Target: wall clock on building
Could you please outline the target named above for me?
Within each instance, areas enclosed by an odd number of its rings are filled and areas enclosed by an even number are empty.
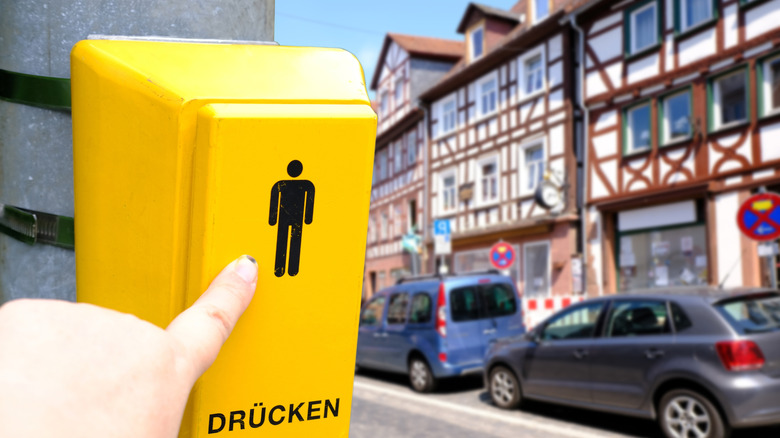
[[[557,185],[548,180],[540,182],[535,192],[535,201],[541,206],[546,209],[551,210],[561,205],[563,200],[562,197],[561,188]]]

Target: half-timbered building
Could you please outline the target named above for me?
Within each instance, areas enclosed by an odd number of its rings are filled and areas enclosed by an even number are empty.
[[[577,117],[572,101],[575,86],[572,29],[565,20],[570,1],[523,0],[507,11],[471,3],[465,12],[458,28],[465,37],[464,56],[443,79],[420,96],[429,108],[428,174],[430,221],[446,219],[450,223],[452,254],[433,257],[434,245],[428,239],[428,271],[437,272],[443,263],[452,272],[465,272],[491,268],[488,258],[491,246],[503,240],[515,248],[515,262],[508,270],[524,297],[528,317],[536,313],[534,307],[552,309],[555,297],[566,300],[581,290],[579,268],[577,188],[577,161],[575,153],[575,124]],[[546,174],[558,182],[563,192],[563,202],[553,209],[544,209],[534,201],[534,192]]]
[[[402,238],[406,235],[420,235],[424,230],[422,225],[425,221],[425,166],[424,147],[426,143],[424,112],[417,102],[420,93],[440,80],[463,55],[463,42],[390,33],[386,36],[371,85],[376,94],[375,109],[378,115],[378,124],[367,244],[364,298],[389,285],[401,276],[410,274],[420,262],[419,254],[402,249]]]
[[[777,191],[780,180],[780,0],[706,0],[696,1],[642,0],[591,2],[575,13],[585,36],[584,94],[587,111],[586,200],[589,291],[609,293],[639,288],[705,284],[731,286],[765,285],[769,268],[762,269],[754,242],[741,235],[736,222],[739,205],[762,185]]]

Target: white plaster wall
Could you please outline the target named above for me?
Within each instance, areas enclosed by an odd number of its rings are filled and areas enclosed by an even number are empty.
[[[591,192],[591,197],[596,199],[608,196],[609,192],[596,172],[594,168],[593,170],[592,168],[590,178],[588,182],[590,186]]]
[[[724,43],[726,49],[732,47],[738,43],[738,5],[732,5],[724,8]]]
[[[748,10],[745,15],[745,36],[748,40],[765,33],[780,26],[780,0],[773,0]]]
[[[611,185],[612,188],[618,188],[618,160],[616,159],[604,161],[601,165],[601,169],[607,179],[607,183]]]
[[[599,61],[605,61],[620,56],[623,52],[623,31],[622,26],[605,33],[594,38],[589,38],[588,43],[590,47],[596,55]]]
[[[594,150],[598,159],[617,154],[618,150],[617,139],[617,132],[609,132],[609,133],[594,137],[593,140]]]
[[[561,154],[564,152],[564,125],[560,124],[549,130],[549,152],[548,156],[553,156]]]
[[[599,295],[603,293],[603,272],[602,249],[601,217],[597,207],[591,207],[587,213],[591,223],[595,226],[596,232],[588,242],[590,249],[586,263],[592,268],[592,271],[588,271],[588,273],[594,273]],[[586,265],[584,269],[588,269]]]
[[[595,22],[590,31],[590,35],[606,28],[623,20],[623,17],[621,13],[616,13]]]
[[[761,157],[763,162],[780,159],[780,123],[769,125],[762,128],[760,133],[761,147]]]
[[[562,89],[557,91],[549,94],[548,97],[548,107],[549,111],[553,111],[563,106],[563,93]]]
[[[618,87],[622,86],[623,62],[616,62],[611,64],[604,69],[611,82],[614,87]]]
[[[716,28],[710,28],[684,40],[679,45],[678,59],[680,66],[687,65],[698,60],[715,54],[717,49],[716,40]]]
[[[588,73],[586,77],[586,93],[588,97],[596,96],[597,95],[606,92],[607,88],[600,76],[599,71],[593,71],[595,72]]]
[[[651,77],[659,74],[659,54],[652,54],[654,55],[647,56],[628,64],[628,83],[634,83]]]
[[[731,192],[715,197],[715,218],[710,218],[715,221],[717,245],[717,271],[720,278],[715,279],[719,284],[725,280],[724,287],[735,287],[742,286],[742,254],[740,230],[736,225],[735,220],[739,206],[738,192]]]
[[[548,40],[548,60],[554,60],[562,56],[562,36],[559,34]]]
[[[559,61],[549,66],[548,71],[548,89],[552,88],[558,85],[563,83],[563,61]]]
[[[599,131],[613,126],[617,123],[617,113],[616,109],[611,111],[605,112],[599,116],[595,126],[595,131]]]

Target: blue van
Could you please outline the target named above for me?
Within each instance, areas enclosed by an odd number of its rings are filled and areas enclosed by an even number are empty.
[[[356,365],[360,367],[408,374],[412,388],[420,393],[433,391],[438,379],[482,372],[484,356],[489,345],[497,339],[525,333],[522,311],[517,291],[510,277],[499,275],[496,270],[483,273],[472,273],[457,275],[416,277],[400,279],[396,285],[379,291],[363,307],[360,318]]]

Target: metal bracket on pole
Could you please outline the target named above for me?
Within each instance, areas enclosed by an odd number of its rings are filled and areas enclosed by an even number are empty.
[[[0,232],[31,245],[36,243],[47,244],[67,249],[74,250],[74,222],[73,218],[16,207],[0,203]]]

